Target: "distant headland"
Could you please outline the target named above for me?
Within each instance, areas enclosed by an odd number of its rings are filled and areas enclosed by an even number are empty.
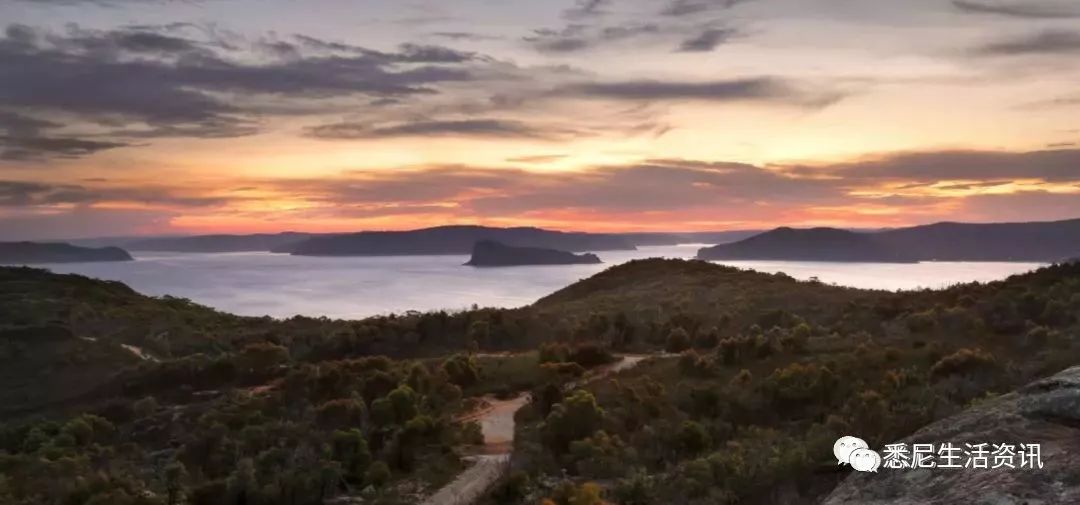
[[[128,252],[118,247],[91,248],[75,246],[67,243],[23,242],[0,242],[0,264],[29,264],[52,263],[99,262],[132,261],[132,257]]]
[[[1050,222],[972,224],[944,222],[928,225],[869,232],[860,232],[831,228],[797,229],[782,227],[739,241],[700,249],[696,257],[706,260],[776,260],[799,261],[876,262],[960,261],[1014,261],[1055,262],[1080,256],[1080,219]]]

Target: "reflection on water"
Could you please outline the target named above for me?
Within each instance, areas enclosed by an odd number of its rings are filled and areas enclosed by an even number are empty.
[[[179,296],[235,314],[286,317],[298,314],[350,318],[410,310],[463,309],[475,304],[482,306],[515,307],[528,304],[571,283],[628,260],[649,257],[693,257],[700,245],[643,247],[636,251],[598,252],[605,263],[601,265],[546,266],[479,269],[463,266],[468,256],[350,257],[339,258],[301,257],[264,253],[189,254],[185,253],[137,253],[135,262],[43,265],[51,270],[120,281],[145,294]],[[818,278],[824,282],[857,287],[895,290],[941,287],[960,282],[997,280],[1038,267],[1036,263],[968,263],[950,262],[907,264],[791,262],[777,261],[733,261],[724,263],[767,272],[783,272],[800,279]]]

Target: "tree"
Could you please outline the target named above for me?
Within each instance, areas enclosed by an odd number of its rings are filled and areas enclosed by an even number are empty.
[[[595,343],[583,343],[576,346],[570,353],[569,359],[585,368],[589,368],[613,362],[617,359],[609,350]]]
[[[600,505],[604,503],[601,497],[601,490],[599,486],[592,482],[585,483],[580,486],[576,486],[571,482],[565,482],[556,489],[554,498],[554,502],[560,505]],[[545,500],[545,503],[552,500]]]
[[[347,431],[334,431],[332,438],[332,452],[334,460],[340,462],[344,470],[346,480],[358,483],[363,482],[366,471],[371,461],[371,454],[366,440],[362,432],[354,428]]]
[[[287,363],[290,358],[288,349],[280,345],[267,342],[261,342],[247,345],[243,348],[237,358],[239,368],[246,372],[257,375],[263,375],[280,365]]]
[[[244,505],[253,502],[258,488],[256,477],[256,472],[252,458],[244,458],[239,461],[235,470],[230,476],[228,480],[228,488],[231,495],[235,497],[235,502],[239,505]]]
[[[431,375],[426,367],[422,364],[416,362],[410,369],[406,383],[415,391],[420,392],[424,392],[428,391],[431,381]]]
[[[316,417],[318,421],[323,427],[335,429],[342,429],[362,425],[365,413],[365,407],[363,401],[359,398],[344,398],[329,401],[322,404],[316,410]]]
[[[656,487],[655,478],[649,475],[646,471],[640,469],[631,474],[628,478],[619,481],[613,491],[615,495],[615,501],[621,505],[649,505],[655,502],[655,491]]]
[[[691,342],[689,334],[682,327],[674,327],[669,333],[666,340],[665,348],[668,352],[679,353],[690,348]]]
[[[391,405],[394,420],[398,424],[404,424],[415,416],[418,412],[417,405],[418,396],[408,385],[402,385],[390,392],[387,398]]]
[[[487,320],[475,320],[470,325],[466,333],[467,346],[470,352],[475,352],[487,342],[491,333],[490,324]]]
[[[696,422],[688,420],[683,423],[679,432],[678,438],[683,448],[688,454],[695,455],[705,451],[711,444],[711,439],[705,428]]]
[[[980,348],[964,348],[950,355],[943,357],[930,368],[931,377],[940,378],[951,375],[972,374],[997,368],[999,365],[994,355]]]
[[[365,475],[365,483],[377,488],[381,487],[389,481],[392,475],[388,466],[384,461],[375,461],[368,469]]]
[[[140,418],[145,418],[150,416],[157,410],[158,406],[156,399],[152,396],[147,396],[137,401],[133,406],[134,413]]]
[[[371,403],[370,412],[370,418],[373,425],[377,427],[384,428],[392,426],[395,421],[394,407],[388,398],[384,397],[375,400]]]
[[[711,349],[716,347],[720,340],[720,329],[714,326],[706,330],[700,328],[694,341],[694,347],[700,349]]]
[[[178,461],[174,461],[165,467],[165,481],[168,505],[177,505],[183,502],[184,498],[184,481],[187,477],[186,469],[182,463]]]
[[[598,405],[594,396],[586,390],[578,390],[565,398],[563,402],[555,405],[546,420],[544,427],[545,435],[550,445],[558,452],[565,452],[571,442],[585,438],[591,435],[600,428],[603,420],[604,412]]]
[[[474,359],[469,356],[458,354],[446,360],[443,364],[443,369],[452,383],[462,387],[468,387],[476,383],[479,378],[479,373]]]
[[[61,435],[69,436],[74,440],[77,445],[84,446],[94,442],[101,442],[111,436],[115,431],[115,426],[107,420],[101,417],[90,414],[82,414],[65,424],[61,431]]]

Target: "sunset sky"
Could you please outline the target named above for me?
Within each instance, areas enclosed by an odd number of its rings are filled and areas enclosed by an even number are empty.
[[[942,221],[1018,221],[1080,217],[1080,0],[458,0],[4,0],[0,8],[0,240],[187,233],[401,229],[444,224],[532,225],[569,230],[712,230],[762,228],[781,225],[894,226]]]

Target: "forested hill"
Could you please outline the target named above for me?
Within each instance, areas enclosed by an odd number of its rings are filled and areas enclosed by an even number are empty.
[[[617,235],[574,232],[562,232],[529,227],[501,228],[478,226],[442,226],[433,228],[405,231],[373,231],[311,238],[296,245],[290,252],[295,255],[322,256],[424,255],[439,254],[469,254],[477,241],[493,241],[512,246],[545,248],[576,252],[585,251],[632,250],[636,248],[629,240]]]
[[[878,447],[986,397],[1080,362],[1080,263],[1059,264],[997,282],[901,293],[844,288],[695,261],[651,259],[618,265],[523,308],[404,314],[351,321],[298,317],[283,320],[231,316],[181,299],[145,297],[120,284],[26,268],[0,268],[0,476],[0,503],[167,505],[178,495],[197,505],[282,504],[315,505],[371,487],[375,503],[415,503],[415,489],[443,484],[463,465],[455,448],[476,436],[473,428],[456,421],[475,395],[532,391],[535,401],[519,414],[523,476],[492,495],[493,503],[537,503],[550,496],[559,504],[583,482],[595,481],[613,503],[816,503],[843,475],[832,459],[831,443],[840,434],[856,433]],[[617,379],[565,393],[560,386],[613,352],[678,352],[678,359],[649,361]],[[499,358],[487,351],[533,351]]]
[[[636,341],[643,329],[678,358],[650,360],[614,380],[570,394],[537,400],[518,415],[522,436],[516,445],[532,482],[562,482],[557,486],[509,486],[485,504],[505,503],[505,495],[525,497],[515,503],[534,503],[545,496],[562,505],[586,495],[621,504],[688,503],[817,505],[852,470],[837,466],[831,447],[838,437],[855,434],[879,451],[923,427],[1080,362],[1080,263],[1057,265],[989,284],[963,284],[945,290],[890,293],[833,288],[691,262],[641,261],[614,268],[541,300],[535,308],[552,314],[598,307],[587,335],[603,335],[610,342]],[[1034,491],[1033,496],[1075,496],[1080,487],[1061,472],[1048,471],[1061,486],[1046,490],[1049,481],[1014,477],[1009,473],[979,474],[979,489]],[[881,496],[898,497],[881,503],[916,503],[933,492],[874,485],[878,475],[853,475],[839,503],[868,503]],[[1063,425],[1075,426],[1076,398],[1058,395],[1060,386],[1051,380],[1040,389],[1061,403],[1039,407]],[[1001,426],[995,417],[964,425],[966,431],[998,433],[1004,442],[1045,442],[1037,438],[1009,440],[1012,426]],[[894,484],[921,478],[885,469]],[[614,320],[605,320],[606,308],[623,307]],[[973,480],[955,472],[957,483]]]
[[[66,243],[25,242],[0,242],[0,265],[7,264],[28,264],[51,263],[131,261],[132,257],[124,250],[117,247],[105,247],[99,248],[81,247]]]
[[[287,232],[268,234],[231,235],[225,234],[186,236],[178,237],[161,237],[138,239],[123,242],[124,247],[134,251],[196,252],[200,253],[269,251],[288,252],[292,246],[317,235],[309,233]]]
[[[921,257],[911,252],[910,244],[891,244],[876,233],[863,233],[831,228],[798,229],[783,227],[732,243],[700,249],[697,257],[708,260],[738,260],[743,259],[766,260],[858,262],[915,262]]]
[[[248,346],[267,342],[285,347],[293,360],[309,361],[346,356],[385,354],[400,357],[439,355],[475,346],[486,350],[522,350],[553,340],[605,340],[625,350],[661,349],[671,328],[680,327],[692,333],[715,327],[722,334],[742,331],[751,324],[766,328],[791,322],[793,316],[823,326],[875,332],[917,313],[955,305],[961,296],[976,297],[980,302],[963,310],[1018,332],[1041,311],[1057,312],[1077,300],[1047,298],[1042,287],[1030,284],[1037,279],[1053,279],[1056,283],[1075,282],[1077,266],[1056,266],[988,285],[965,285],[946,290],[896,294],[797,281],[785,275],[754,272],[697,261],[649,259],[619,265],[567,287],[525,308],[400,314],[353,321],[298,316],[282,320],[230,315],[179,298],[142,296],[123,284],[26,268],[0,267],[0,360],[7,364],[0,394],[3,412],[29,412],[86,394],[108,380],[112,372],[153,358],[164,363],[194,356],[208,364],[218,357],[240,352]],[[40,390],[28,395],[23,387]]]
[[[892,262],[931,261],[1020,261],[1049,262],[1062,261],[1080,256],[1080,219],[1053,222],[997,223],[978,224],[945,222],[928,225],[872,232],[859,232],[829,228],[798,229],[780,228],[735,242],[701,249],[698,254],[699,259],[712,260],[729,259]]]

